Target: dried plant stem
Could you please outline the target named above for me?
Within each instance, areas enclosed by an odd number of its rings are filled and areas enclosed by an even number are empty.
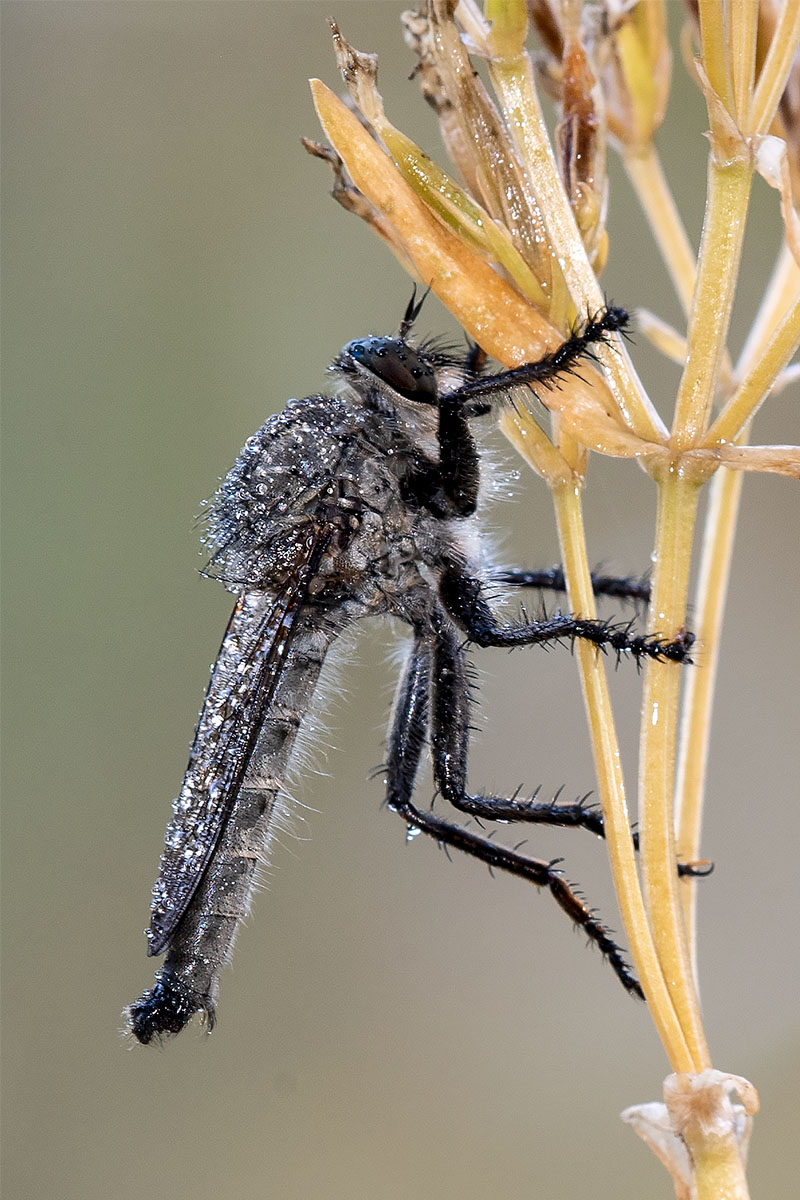
[[[694,628],[699,636],[696,669],[649,661],[645,666],[639,763],[640,878],[633,849],[619,750],[602,657],[586,642],[575,645],[615,887],[633,958],[659,1036],[676,1073],[665,1092],[666,1126],[660,1113],[646,1137],[673,1172],[682,1197],[745,1200],[743,1124],[758,1110],[755,1090],[741,1078],[712,1071],[695,987],[695,885],[677,878],[675,859],[698,860],[703,791],[720,629],[743,469],[800,473],[796,447],[746,445],[752,416],[784,369],[800,336],[800,271],[785,251],[735,373],[726,348],[754,166],[781,192],[784,220],[795,230],[788,159],[777,160],[772,124],[800,32],[800,4],[788,0],[774,17],[770,44],[759,0],[697,0],[700,52],[693,72],[707,102],[711,131],[706,210],[699,252],[695,256],[652,141],[669,89],[669,63],[663,3],[633,6],[614,32],[615,71],[592,59],[581,39],[581,0],[563,0],[543,13],[523,0],[486,0],[483,16],[474,0],[433,0],[406,25],[417,48],[428,97],[435,100],[445,136],[472,196],[387,121],[376,85],[375,60],[357,53],[334,30],[339,64],[359,108],[398,164],[401,175],[358,120],[318,83],[312,84],[321,118],[371,216],[392,225],[394,249],[441,298],[484,349],[509,367],[540,355],[575,322],[603,308],[604,299],[592,265],[604,259],[605,134],[612,132],[688,321],[685,341],[662,327],[659,340],[685,362],[671,431],[663,424],[620,342],[592,347],[605,372],[605,382],[575,374],[543,399],[553,418],[551,439],[522,408],[503,413],[499,424],[520,453],[547,481],[553,497],[571,610],[595,615],[582,512],[582,487],[589,450],[639,459],[657,485],[655,564],[648,629],[667,639],[684,629],[700,488],[716,473],[706,518]],[[525,40],[530,13],[541,26],[545,45],[559,43],[552,78],[562,79],[564,118],[556,158],[544,123]],[[476,79],[457,26],[458,21],[488,68],[500,113]],[[712,404],[722,396],[725,404],[711,425]],[[595,118],[608,127],[596,137]],[[508,278],[493,271],[499,260]]]
[[[754,322],[741,353],[737,368],[737,377],[741,380],[745,378],[765,354],[776,329],[781,325],[790,309],[795,306],[800,295],[800,269],[788,245],[784,242]]]
[[[766,132],[777,108],[780,97],[784,90],[792,61],[796,53],[800,36],[800,6],[792,0],[787,0],[782,8],[771,40],[767,58],[763,64],[752,101],[751,112],[751,127],[754,132]]]
[[[645,668],[639,772],[641,863],[647,906],[658,958],[691,1055],[691,1072],[703,1071],[710,1063],[691,968],[691,957],[683,921],[675,868],[676,855],[673,806],[679,696],[681,669],[671,664],[659,664],[657,669]],[[676,470],[668,470],[659,483],[656,535],[657,556],[651,599],[650,628],[668,632],[681,628],[685,614],[699,484]]]
[[[744,1166],[738,1143],[733,1136],[718,1140],[710,1137],[697,1138],[697,1143],[691,1147],[694,1170],[694,1179],[696,1200],[747,1200],[749,1192]]]
[[[776,314],[776,325],[772,334],[728,401],[704,438],[704,445],[733,441],[751,420],[760,405],[764,401],[781,370],[788,364],[794,353],[800,336],[800,295],[796,295],[788,311],[781,314]]]
[[[741,472],[718,471],[711,484],[702,546],[694,624],[699,643],[702,647],[702,669],[691,672],[687,682],[681,726],[680,753],[676,782],[676,847],[679,858],[692,861],[699,857],[702,813],[713,701],[719,657],[719,642],[743,480]],[[697,977],[696,947],[697,893],[696,880],[680,880],[680,899],[691,953],[693,974]]]
[[[560,448],[554,445],[534,419],[532,415],[523,409],[513,408],[501,414],[498,420],[499,427],[512,445],[529,466],[548,482],[551,488],[562,484],[575,485],[574,471],[566,460]]]
[[[711,705],[716,673],[718,634],[721,623],[728,568],[741,486],[741,476],[734,472],[718,472],[712,486],[712,496],[705,528],[701,590],[707,601],[695,622],[699,641],[703,648],[703,671],[688,672],[686,707],[681,728],[679,768],[675,794],[679,807],[679,828],[675,849],[682,860],[698,859],[704,775],[708,751]],[[644,210],[684,312],[690,312],[697,262],[653,143],[623,152],[626,170]],[[688,878],[678,886],[693,977],[697,981],[697,884]],[[660,888],[650,872],[651,887]]]
[[[649,142],[645,145],[623,152],[623,161],[629,177],[650,224],[665,266],[669,273],[684,311],[689,313],[694,287],[696,266],[695,255],[662,168],[654,143]]]
[[[699,1071],[710,1064],[694,988],[674,866],[673,788],[680,671],[667,665],[646,672],[652,691],[645,710],[663,715],[642,737],[647,768],[642,777],[642,795],[649,833],[649,871],[645,870],[648,904],[645,912],[628,836],[627,813],[616,738],[601,664],[588,647],[577,650],[602,801],[609,825],[610,849],[614,879],[634,958],[670,1060],[677,1071]],[[602,303],[599,287],[585,253],[575,253],[576,227],[552,156],[533,83],[529,58],[503,30],[505,57],[496,56],[489,66],[505,118],[528,170],[535,172],[555,256],[576,306]],[[683,626],[698,488],[666,470],[660,485],[660,573],[660,602],[652,606],[659,631]],[[578,497],[574,488],[554,488],[554,497],[572,609],[589,614],[593,608]],[[607,365],[622,416],[632,429],[655,440],[659,434],[659,419],[622,357],[611,355]],[[694,387],[688,412],[706,412],[700,387]],[[684,292],[692,266],[690,251],[683,268]],[[719,358],[719,340],[711,340],[714,348],[714,379]],[[722,324],[722,347],[727,326],[728,304]],[[673,220],[669,237],[674,238],[678,224]],[[722,226],[714,224],[717,237],[721,236]]]
[[[686,1039],[658,959],[637,874],[618,743],[603,661],[591,645],[578,641],[575,648],[590,731],[599,796],[603,807],[607,844],[620,911],[631,943],[631,951],[653,1020],[675,1071],[693,1071],[695,1060]],[[586,546],[580,490],[574,482],[552,488],[562,556],[572,610],[593,616],[595,611]]]
[[[654,143],[650,142],[634,148],[623,147],[623,162],[652,231],[666,269],[671,278],[684,312],[688,315],[691,309],[696,277],[696,261],[695,254],[680,215]],[[731,364],[727,349],[721,361],[721,378],[723,385],[730,382]],[[685,341],[678,361],[683,364],[687,358]]]
[[[676,789],[676,843],[678,856],[689,861],[699,858],[703,803],[714,692],[719,659],[719,639],[730,574],[731,561],[743,480],[740,472],[719,471],[711,483],[701,551],[696,600],[694,607],[696,632],[703,649],[703,670],[688,673],[683,707]],[[785,245],[752,331],[743,350],[738,370],[751,377],[765,358],[765,348],[775,340],[770,331],[786,323],[787,309],[796,310],[800,271]],[[693,958],[696,952],[697,882],[687,878],[680,883],[681,901]],[[751,421],[742,428],[738,441],[749,441]]]
[[[739,10],[736,16],[736,53],[730,57],[730,77],[733,96],[733,111],[741,116],[748,111],[752,95],[756,61],[756,51],[759,11],[759,0],[739,0]],[[734,33],[729,26],[729,38]]]
[[[687,342],[687,362],[678,393],[671,443],[676,450],[685,450],[698,442],[705,432],[717,382],[719,368],[724,352],[739,266],[752,178],[752,167],[748,160],[719,165],[712,156],[709,164],[707,205],[698,263],[697,280],[690,317]]]
[[[680,672],[668,665],[656,671],[646,667],[640,747],[640,810],[643,878],[657,954],[697,1072],[711,1066],[693,976],[693,950],[684,921],[678,882],[672,867],[676,856],[674,810]],[[672,442],[676,449],[685,449],[698,442],[705,431],[724,349],[739,263],[752,174],[749,163],[737,161],[720,165],[711,157],[708,200],[687,341],[688,357],[678,396]],[[650,613],[650,629],[672,631],[684,626],[692,546],[701,478],[679,468],[658,471],[658,510],[656,530],[656,564]]]
[[[490,71],[511,133],[530,174],[535,180],[541,208],[546,215],[553,253],[565,281],[573,303],[595,310],[602,305],[602,294],[585,252],[574,256],[575,243],[580,244],[580,238],[559,176],[533,81],[530,61],[526,53],[511,60],[491,63]],[[569,314],[566,309],[553,317],[561,316],[562,324],[567,324]]]
[[[698,16],[702,34],[703,64],[711,86],[722,99],[728,112],[733,110],[733,99],[728,62],[728,39],[726,35],[726,19],[725,6],[717,0],[698,0]],[[741,0],[745,4],[753,5],[753,0]]]

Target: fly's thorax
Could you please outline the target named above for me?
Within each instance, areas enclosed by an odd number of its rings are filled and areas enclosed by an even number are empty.
[[[308,529],[328,503],[330,483],[343,484],[356,509],[379,514],[379,522],[354,518],[355,533],[351,536],[346,502],[337,518],[344,522],[339,543],[353,542],[351,561],[340,563],[346,573],[364,568],[382,555],[381,538],[394,544],[408,539],[411,516],[405,509],[398,486],[419,456],[434,464],[438,459],[439,388],[451,389],[463,372],[445,356],[416,351],[398,339],[367,339],[347,346],[331,368],[336,382],[334,393],[292,400],[250,437],[208,507],[205,543],[212,552],[208,570],[235,591],[243,587],[275,588],[291,575],[298,555],[302,555]],[[416,392],[408,384],[410,371],[423,370],[422,383]],[[367,363],[359,361],[353,348],[363,346]],[[331,496],[332,505],[339,507],[339,496]],[[389,346],[385,360],[380,353]]]
[[[381,512],[364,509],[345,533],[332,539],[321,559],[318,570],[309,588],[309,601],[324,610],[334,613],[340,610],[348,612],[352,619],[387,611],[386,595],[402,589],[412,580],[416,580],[416,564],[419,560],[419,550],[413,538],[413,522],[407,509],[398,501]]]
[[[359,431],[351,407],[337,397],[315,396],[290,401],[282,412],[271,417],[247,441],[207,508],[204,541],[212,553],[208,572],[235,586],[265,586],[279,582],[293,561],[294,549],[330,480],[337,476],[344,456],[349,453]]]

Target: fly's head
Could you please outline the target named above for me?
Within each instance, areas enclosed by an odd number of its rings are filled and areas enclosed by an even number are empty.
[[[436,406],[439,392],[436,356],[416,348],[400,337],[373,337],[354,339],[345,345],[333,365],[333,370],[353,380],[360,380],[377,385],[381,391],[386,390],[412,403]]]
[[[434,436],[439,422],[441,398],[473,377],[473,351],[455,347],[434,338],[420,341],[410,336],[430,288],[418,300],[415,286],[396,335],[383,337],[367,336],[348,342],[328,369],[354,392],[365,406],[396,422],[424,444]]]
[[[353,340],[345,345],[330,369],[354,388],[364,403],[386,414],[406,419],[415,425],[435,427],[441,394],[452,389],[454,381],[460,381],[465,376],[465,356],[434,342],[415,345],[401,337],[379,337],[371,336]]]

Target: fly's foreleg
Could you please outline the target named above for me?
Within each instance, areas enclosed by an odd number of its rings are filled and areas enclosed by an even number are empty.
[[[592,357],[593,347],[602,342],[608,342],[612,334],[625,331],[629,320],[628,313],[620,307],[609,307],[596,313],[581,328],[577,327],[554,351],[535,361],[492,374],[480,375],[466,381],[450,394],[462,403],[504,394],[514,387],[528,386],[550,388],[557,385],[559,378],[574,373],[581,359]]]

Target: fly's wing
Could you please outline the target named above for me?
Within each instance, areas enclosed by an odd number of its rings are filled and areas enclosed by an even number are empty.
[[[229,623],[212,674],[198,722],[181,791],[173,806],[174,816],[167,828],[165,846],[151,904],[148,955],[162,953],[182,918],[218,846],[242,784],[266,713],[278,684],[296,623],[330,534],[327,528],[318,526],[299,545],[290,574],[278,592],[248,591],[241,594]]]

